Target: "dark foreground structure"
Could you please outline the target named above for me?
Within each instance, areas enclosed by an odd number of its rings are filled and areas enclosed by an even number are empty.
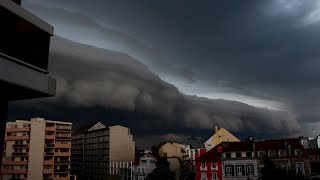
[[[21,6],[21,0],[0,0],[0,66],[0,147],[3,147],[6,118],[8,106],[8,102],[12,101],[44,97],[55,96],[56,80],[49,75],[48,68],[48,56],[49,52],[50,38],[53,34],[53,27],[24,9]],[[0,148],[0,167],[3,154],[3,148]]]

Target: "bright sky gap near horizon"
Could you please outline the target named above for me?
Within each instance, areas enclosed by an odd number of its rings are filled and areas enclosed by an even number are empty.
[[[164,133],[158,133],[163,137],[173,136],[177,138],[188,135],[193,126],[201,129],[213,125],[215,120],[233,130],[239,132],[248,129],[253,132],[259,132],[264,127],[276,134],[281,133],[313,135],[318,135],[320,102],[319,89],[320,73],[320,52],[318,48],[320,44],[319,28],[320,22],[320,2],[315,0],[308,1],[288,0],[254,1],[205,1],[201,2],[176,0],[154,1],[142,0],[134,1],[126,0],[122,1],[112,0],[101,1],[97,0],[87,1],[77,0],[64,1],[24,0],[23,6],[55,27],[55,33],[58,37],[53,40],[52,51],[56,57],[72,57],[75,63],[77,58],[81,60],[83,72],[92,72],[84,68],[87,63],[100,72],[93,73],[92,78],[79,74],[80,79],[59,71],[63,62],[50,60],[57,75],[62,78],[63,87],[70,90],[76,87],[91,87],[81,92],[71,91],[75,94],[78,93],[90,103],[85,105],[77,97],[63,94],[64,90],[59,91],[72,103],[87,108],[96,106],[118,108],[125,111],[132,110],[147,112],[163,123],[158,126],[167,127]],[[128,80],[116,73],[107,73],[103,63],[118,63],[111,61],[103,62],[103,58],[96,56],[96,63],[101,63],[101,67],[90,62],[89,52],[94,56],[97,49],[88,50],[88,57],[79,57],[74,53],[67,54],[62,47],[75,49],[82,46],[72,42],[65,43],[64,39],[126,54],[142,64],[126,59],[123,63],[126,68],[119,67],[120,75],[131,73],[133,66],[135,71],[141,71],[143,75],[154,73],[163,80],[173,85],[185,96],[176,98],[176,92],[161,96],[157,102],[151,94],[156,91],[151,88],[144,92],[130,83],[141,79],[138,74]],[[125,92],[117,99],[106,99],[110,102],[100,102],[101,97],[87,97],[86,94],[104,94],[98,87],[118,87],[112,80],[123,80],[123,84],[119,85]],[[154,114],[154,110],[167,104],[169,98],[177,101],[168,103],[180,113],[173,113],[174,120],[162,120],[173,116],[170,109],[162,109]],[[132,103],[124,104],[120,98],[124,93],[128,99],[134,96]],[[253,110],[235,101],[270,110]],[[161,81],[152,76],[148,85]],[[235,102],[212,101],[210,99],[230,100]],[[151,102],[154,108],[143,110]],[[188,107],[182,106],[182,101],[188,101]],[[208,112],[213,107],[219,114]],[[174,131],[170,126],[177,126],[179,130]],[[139,127],[144,134],[148,125],[144,129]],[[249,117],[253,120],[248,121],[243,117]],[[165,117],[158,117],[158,114],[165,114]],[[77,81],[70,85],[69,81]],[[229,117],[225,113],[234,114]],[[108,76],[108,81],[102,78]],[[168,85],[163,85],[173,91]],[[62,104],[57,99],[56,104]],[[119,57],[116,53],[111,56]],[[118,67],[112,66],[116,71]],[[145,69],[145,64],[150,72]],[[200,122],[194,122],[197,118]]]

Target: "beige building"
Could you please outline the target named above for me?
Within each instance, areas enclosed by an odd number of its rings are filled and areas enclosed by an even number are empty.
[[[207,140],[204,144],[207,151],[208,151],[213,148],[217,145],[221,143],[222,142],[240,142],[240,140],[228,131],[226,129],[222,128],[218,130],[216,126],[216,133]]]
[[[172,142],[168,142],[164,144],[159,148],[159,156],[162,157],[167,157],[167,159],[170,164],[170,170],[174,171],[176,174],[176,179],[179,179],[180,175],[180,167],[179,158],[184,158],[187,154],[187,150],[190,149],[190,146],[181,144],[179,143]]]
[[[135,147],[135,143],[132,135],[129,128],[118,125],[108,127],[100,122],[97,123],[84,126],[75,131],[73,135],[72,142],[72,174],[78,175],[79,177],[97,179],[106,179],[109,175],[110,169],[114,169],[111,164],[118,164],[115,162],[121,162],[121,164],[131,164],[132,161],[134,161]]]
[[[29,121],[25,120],[17,120],[14,122],[7,122],[6,127],[4,149],[4,153],[1,171],[3,180],[18,179],[28,179],[32,180],[49,179],[58,179],[60,180],[69,179],[70,174],[71,138],[72,123],[46,120],[42,118],[34,118]]]

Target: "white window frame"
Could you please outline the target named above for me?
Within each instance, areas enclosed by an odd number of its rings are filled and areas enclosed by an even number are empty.
[[[211,169],[213,170],[217,170],[218,166],[217,167],[217,162],[211,162]],[[213,167],[213,165],[214,165],[214,166]]]
[[[236,176],[242,176],[243,172],[242,173],[243,169],[242,166],[236,166]],[[238,174],[241,173],[241,175]],[[239,172],[239,170],[240,170],[240,171]]]
[[[214,180],[218,180],[217,172],[212,172],[212,178],[210,179]]]
[[[207,180],[208,179],[207,174],[206,172],[201,172],[201,175],[200,180]]]
[[[207,169],[206,164],[206,162],[201,162],[200,169],[202,170],[206,170]]]
[[[247,165],[246,168],[246,174],[247,176],[249,171],[250,173],[250,175],[254,175],[254,165]]]
[[[232,167],[226,167],[226,175],[229,176],[233,176],[232,169]]]

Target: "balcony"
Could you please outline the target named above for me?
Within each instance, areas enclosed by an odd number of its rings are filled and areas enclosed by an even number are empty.
[[[12,166],[17,165],[28,165],[28,162],[26,161],[3,161],[2,164],[5,165],[14,165]]]
[[[53,135],[45,135],[45,139],[50,139],[51,140],[55,139],[55,136]]]
[[[45,156],[54,156],[54,152],[45,152]]]
[[[54,155],[57,156],[71,156],[71,153],[69,152],[55,152]]]
[[[71,140],[71,136],[56,136],[56,139],[69,140]]]
[[[9,141],[24,140],[29,140],[29,136],[6,136],[5,139],[5,141]]]
[[[64,160],[62,161],[54,161],[55,165],[66,165],[71,163],[71,161]]]
[[[28,156],[28,153],[26,152],[14,152],[13,151],[12,156]]]
[[[6,132],[8,133],[9,132],[30,132],[30,127],[26,127],[24,128],[6,128]]]
[[[46,127],[45,130],[48,131],[55,131],[56,130],[55,127]]]
[[[48,148],[54,148],[54,144],[45,144],[45,147]]]
[[[70,149],[71,147],[71,143],[67,144],[55,144],[54,147],[57,148],[66,148]]]
[[[54,172],[57,173],[66,173],[70,172],[70,169],[54,169]]]
[[[11,146],[14,148],[29,148],[29,145],[27,144],[15,144]]]
[[[54,173],[53,169],[43,169],[43,174],[53,174]]]
[[[44,162],[43,160],[43,165],[53,165],[54,163],[54,161],[52,160],[45,160]]]
[[[70,125],[70,128],[62,127],[57,126],[56,129],[58,131],[64,131],[71,132],[72,130]]]
[[[8,169],[4,169],[0,172],[2,172],[2,174],[26,174],[27,172],[27,170],[25,169],[23,169],[21,170],[22,169],[18,170]]]
[[[71,178],[69,177],[57,177],[52,180],[69,180]]]

